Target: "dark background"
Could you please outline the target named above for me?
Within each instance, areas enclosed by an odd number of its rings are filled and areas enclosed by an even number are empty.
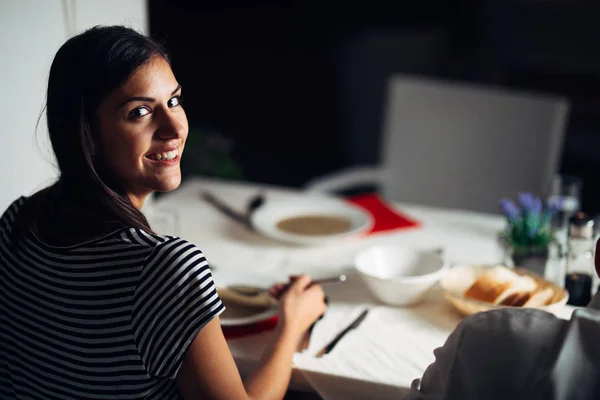
[[[346,2],[324,1],[236,1],[150,0],[150,34],[164,42],[172,55],[175,74],[184,87],[185,106],[193,132],[217,132],[221,140],[233,145],[215,144],[240,169],[245,180],[299,187],[309,179],[351,165],[377,164],[385,82],[391,73],[405,73],[539,91],[566,96],[571,102],[571,113],[559,172],[584,178],[583,209],[591,213],[600,212],[600,161],[597,156],[600,140],[600,2],[568,0],[472,0],[403,2],[365,1]],[[213,165],[210,154],[199,152],[195,157]],[[227,177],[232,168],[205,173]]]

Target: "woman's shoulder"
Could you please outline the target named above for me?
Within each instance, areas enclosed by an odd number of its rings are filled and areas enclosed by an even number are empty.
[[[22,210],[27,200],[27,197],[21,196],[12,202],[5,210],[0,218],[0,229],[6,232],[12,231],[15,224],[20,211]]]
[[[149,259],[160,258],[186,258],[192,253],[204,257],[199,247],[185,239],[175,236],[152,233],[140,228],[131,227],[123,229],[115,234],[119,241],[126,243],[130,245],[145,248],[149,251]]]
[[[159,233],[150,232],[144,229],[136,227],[127,227],[115,232],[113,236],[124,242],[139,246],[154,248],[159,247],[178,247],[184,245],[197,247],[188,241],[177,236],[158,234]]]
[[[5,210],[0,218],[0,220],[8,222],[13,223],[19,211],[22,209],[28,198],[24,196],[20,196],[20,197],[13,201]]]

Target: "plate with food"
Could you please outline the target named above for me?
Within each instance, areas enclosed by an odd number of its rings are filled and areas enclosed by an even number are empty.
[[[358,236],[367,232],[373,227],[373,220],[371,215],[362,209],[340,199],[322,196],[324,197],[304,197],[291,200],[273,201],[268,201],[252,214],[251,223],[255,230],[265,236],[274,239],[300,245],[317,245]]]
[[[537,308],[553,313],[557,312],[568,302],[568,292],[563,288],[528,270],[503,266],[480,266],[464,265],[451,268],[441,281],[440,285],[447,300],[460,312],[466,316],[477,312],[506,307],[531,308]]]
[[[220,316],[220,322],[222,326],[240,326],[252,324],[267,320],[277,315],[278,309],[278,301],[268,293],[268,289],[273,286],[276,282],[272,279],[266,276],[258,274],[245,273],[238,271],[227,271],[219,269],[213,273],[213,278],[219,295],[226,309]]]

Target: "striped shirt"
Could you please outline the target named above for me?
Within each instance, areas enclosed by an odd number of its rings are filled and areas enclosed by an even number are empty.
[[[177,237],[153,235],[136,228],[121,229],[103,238],[68,247],[48,246],[32,233],[16,243],[11,242],[12,225],[26,198],[20,198],[7,209],[0,220],[0,399],[181,399],[175,379],[187,349],[200,330],[225,309],[216,291],[206,259],[196,246]]]

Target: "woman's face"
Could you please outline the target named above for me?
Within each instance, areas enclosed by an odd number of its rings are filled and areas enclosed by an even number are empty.
[[[176,189],[181,181],[180,160],[188,132],[188,124],[186,115],[180,103],[181,88],[174,76],[169,64],[161,57],[156,56],[136,70],[127,81],[108,96],[99,107],[98,113],[100,142],[104,162],[120,182],[126,193],[136,207],[141,208],[146,197],[153,191],[167,192]]]

